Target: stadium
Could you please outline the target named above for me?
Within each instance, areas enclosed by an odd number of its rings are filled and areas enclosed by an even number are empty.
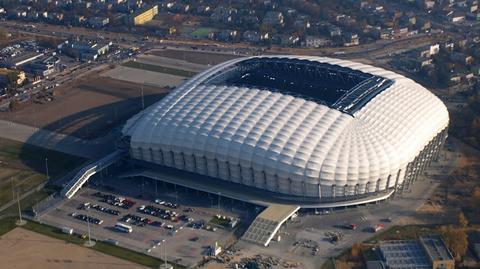
[[[380,68],[344,60],[320,57],[298,56],[255,56],[231,60],[213,67],[186,81],[163,99],[128,120],[122,131],[123,143],[137,167],[167,171],[193,179],[198,186],[221,186],[240,193],[254,193],[264,197],[274,197],[286,202],[301,204],[313,207],[325,204],[353,205],[384,199],[411,186],[437,156],[447,135],[449,116],[445,105],[428,90],[404,76]]]

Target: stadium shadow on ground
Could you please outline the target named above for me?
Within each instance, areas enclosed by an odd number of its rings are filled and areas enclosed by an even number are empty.
[[[30,136],[18,154],[18,159],[29,168],[34,171],[45,174],[47,173],[46,163],[48,158],[48,170],[50,177],[53,177],[61,175],[75,167],[72,163],[81,160],[81,164],[89,157],[83,158],[60,152],[67,148],[73,152],[77,151],[84,154],[88,154],[90,149],[106,150],[113,149],[113,143],[112,139],[103,140],[101,138],[111,134],[116,129],[120,129],[123,123],[142,109],[142,102],[141,97],[136,97],[89,109],[63,117],[43,127]],[[163,93],[161,94],[144,95],[145,108],[159,100],[167,94]],[[58,136],[57,133],[63,134],[69,136]],[[30,146],[33,145],[42,145],[42,147]],[[95,139],[98,143],[96,144],[92,143]],[[110,143],[104,144],[105,141],[110,141]],[[54,149],[49,151],[45,148]],[[46,133],[43,129],[50,131]],[[85,143],[86,139],[89,143]]]

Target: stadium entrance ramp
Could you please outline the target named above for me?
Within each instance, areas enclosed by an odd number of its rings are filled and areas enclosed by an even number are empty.
[[[290,205],[272,204],[262,211],[255,219],[242,237],[242,240],[264,246],[268,246],[270,242],[276,234],[282,225],[286,221],[290,218],[299,210],[299,206]]]
[[[117,150],[86,166],[79,171],[66,185],[63,189],[61,193],[64,196],[70,200],[80,188],[87,182],[90,177],[106,168],[120,160],[125,154],[123,150]]]

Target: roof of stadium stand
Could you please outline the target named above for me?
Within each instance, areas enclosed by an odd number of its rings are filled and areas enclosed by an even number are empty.
[[[331,107],[346,113],[352,114],[363,106],[376,95],[390,86],[393,82],[392,80],[329,63],[292,58],[251,58],[234,64],[205,80],[202,84],[207,85],[224,85],[268,90],[298,97]]]
[[[197,153],[254,167],[295,179],[327,181],[331,184],[342,184],[353,179],[363,181],[392,174],[412,160],[437,134],[448,126],[449,118],[445,105],[429,91],[413,81],[393,72],[371,66],[344,60],[321,57],[297,56],[257,56],[228,61],[199,74],[180,86],[162,100],[136,115],[128,121],[123,130],[124,136],[131,136],[131,147],[165,148],[175,151]]]

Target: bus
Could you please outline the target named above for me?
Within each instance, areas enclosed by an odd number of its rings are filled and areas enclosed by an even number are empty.
[[[120,223],[116,223],[115,225],[115,229],[119,230],[119,231],[127,233],[131,233],[133,230],[131,226]]]

